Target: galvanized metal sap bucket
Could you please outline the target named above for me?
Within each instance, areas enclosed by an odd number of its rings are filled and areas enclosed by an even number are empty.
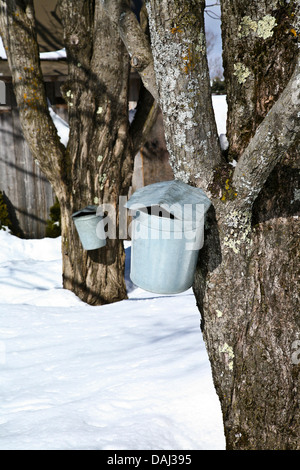
[[[103,215],[99,207],[92,205],[90,205],[72,214],[72,217],[79,236],[83,247],[86,250],[94,250],[102,247],[106,245],[106,236],[103,223]]]
[[[211,203],[202,190],[190,186],[180,181],[171,181],[156,183],[137,190],[129,200],[125,206],[135,212],[132,223],[132,239],[130,277],[133,283],[148,291],[161,294],[173,294],[185,291],[192,286],[199,252],[204,242],[204,221],[205,215]]]

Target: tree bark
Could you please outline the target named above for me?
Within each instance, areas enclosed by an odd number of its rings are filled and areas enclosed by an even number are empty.
[[[192,184],[207,188],[213,177],[213,167],[221,165],[222,161],[210,92],[210,84],[206,53],[206,43],[204,29],[204,0],[193,0],[187,3],[176,0],[164,1],[153,1],[147,3],[151,36],[151,40],[160,105],[163,113],[167,147],[170,155],[170,161],[176,178]]]
[[[118,30],[131,59],[131,64],[134,69],[138,71],[146,89],[148,89],[156,101],[158,99],[153,60],[153,58],[149,39],[142,29],[136,17],[127,1],[119,0],[112,2],[108,0],[102,0],[102,4],[108,16]]]
[[[208,166],[206,157],[193,159],[193,166],[184,165],[185,178],[192,182],[195,174],[210,173],[211,177],[198,179],[197,184],[211,197],[212,205],[207,216],[204,246],[200,253],[194,285],[194,292],[201,315],[201,327],[211,363],[214,383],[221,403],[227,449],[258,449],[278,450],[299,449],[299,363],[298,359],[300,331],[299,304],[299,270],[297,260],[299,256],[299,155],[292,149],[299,144],[299,114],[300,93],[298,75],[292,76],[298,56],[298,46],[294,44],[294,35],[286,32],[288,14],[295,24],[299,24],[299,13],[294,2],[283,6],[282,2],[253,2],[224,0],[222,5],[225,46],[225,75],[227,80],[229,113],[228,118],[229,157],[238,161],[236,168],[220,160],[210,139],[204,137],[207,145],[207,155],[214,155]],[[160,67],[156,67],[158,89],[166,126],[167,139],[173,150],[173,160],[179,168],[183,152],[174,144],[175,138],[171,132],[184,134],[185,142],[201,133],[196,125],[188,127],[175,115],[176,124],[170,125],[169,99],[164,92],[166,85],[162,64],[171,70],[174,61],[170,28],[184,40],[195,36],[191,32],[191,22],[180,22],[179,10],[184,18],[195,19],[194,8],[205,2],[148,1],[151,38],[154,44],[154,65],[158,60]],[[181,77],[176,82],[173,103],[189,102],[189,93]],[[210,92],[207,84],[202,84],[201,102],[210,103]],[[205,62],[199,61],[198,75],[205,81],[206,69]],[[266,55],[262,63],[257,58],[258,45]],[[199,32],[200,21],[194,21],[194,28]],[[263,151],[264,159],[258,160],[259,148]]]
[[[299,255],[299,202],[295,196],[299,187],[299,154],[297,150],[300,136],[299,121],[299,49],[293,33],[295,22],[300,20],[295,1],[286,6],[279,1],[250,3],[241,0],[230,2],[222,1],[224,53],[229,108],[228,119],[229,155],[238,161],[233,177],[233,183],[238,194],[236,205],[245,207],[243,213],[248,210],[251,218],[246,239],[239,245],[229,236],[225,243],[231,246],[237,262],[227,263],[223,253],[222,265],[234,281],[235,289],[238,282],[242,288],[237,294],[228,297],[223,292],[226,307],[219,319],[228,316],[226,344],[231,346],[221,348],[225,360],[232,360],[231,377],[227,386],[219,378],[221,370],[214,374],[223,410],[227,449],[249,449],[286,450],[299,449],[299,410],[298,406],[300,389],[299,372],[299,362],[293,359],[293,349],[300,335],[299,300],[299,269],[295,261]],[[210,344],[216,339],[216,326],[210,328],[207,324],[204,333]],[[217,298],[210,299],[207,318],[213,318],[217,307]],[[226,279],[218,278],[219,292],[230,285]],[[211,361],[216,364],[219,351],[214,351]]]
[[[283,2],[276,0],[252,2],[240,0],[221,0],[222,16],[223,61],[228,103],[228,112],[227,129],[230,151],[230,159],[238,159],[255,133],[257,128],[274,104],[286,86],[294,68],[297,54],[297,27],[295,23],[298,14],[295,10],[297,2],[291,1],[288,6]]]
[[[242,229],[241,219],[237,218],[236,224],[224,238],[219,236],[225,229],[221,224],[215,225],[210,221],[211,227],[199,259],[199,265],[195,280],[194,288],[197,301],[202,317],[202,329],[212,367],[214,382],[222,408],[227,449],[262,450],[279,450],[299,449],[299,363],[292,360],[293,346],[299,337],[299,268],[296,261],[299,256],[299,223],[298,219],[287,220],[282,216],[275,219],[271,219],[254,227],[249,224],[250,235],[243,241],[238,238]]]

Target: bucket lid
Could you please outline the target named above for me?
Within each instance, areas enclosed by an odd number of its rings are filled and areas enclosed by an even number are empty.
[[[153,206],[159,206],[168,212],[173,214],[175,218],[183,220],[195,220],[195,208],[197,210],[197,206],[198,204],[204,216],[211,204],[210,200],[200,188],[196,188],[178,180],[174,180],[172,181],[167,181],[151,184],[137,190],[134,193],[125,205],[128,209],[135,210]]]
[[[103,215],[101,211],[101,214],[99,211],[99,207],[95,205],[89,205],[84,208],[72,214],[72,218],[80,217],[90,215]]]

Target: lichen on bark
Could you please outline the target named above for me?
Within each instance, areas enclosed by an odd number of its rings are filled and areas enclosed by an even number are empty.
[[[238,28],[238,37],[241,38],[245,37],[246,38],[251,34],[253,34],[260,38],[265,39],[273,36],[273,28],[277,25],[276,18],[269,14],[267,14],[257,21],[258,20],[251,19],[251,17],[247,15],[242,18],[240,24]]]
[[[202,178],[204,185],[208,183],[204,181],[209,171],[205,173],[199,170],[204,163],[207,169],[220,159],[220,151],[211,100],[207,101],[204,97],[210,87],[206,55],[203,11],[204,1],[193,1],[187,4],[173,0],[169,3],[153,1],[147,2],[152,47],[156,77],[166,133],[166,141],[175,177],[185,182],[190,182]],[[209,152],[211,148],[215,148],[213,152]]]

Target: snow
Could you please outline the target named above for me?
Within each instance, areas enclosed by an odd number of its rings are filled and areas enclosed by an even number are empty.
[[[66,147],[68,143],[69,137],[69,127],[68,123],[64,120],[57,114],[54,111],[51,106],[50,104],[48,107],[50,115],[57,130],[57,132],[62,144]]]
[[[40,55],[40,59],[43,60],[55,60],[64,59],[67,57],[66,54],[66,49],[64,48],[56,51],[45,52],[41,52]]]
[[[80,449],[119,450],[202,450],[216,450],[225,448],[220,405],[213,386],[210,366],[199,326],[200,318],[192,291],[166,296],[149,293],[133,285],[128,276],[128,265],[130,258],[130,243],[126,242],[126,280],[129,299],[114,304],[96,307],[84,304],[71,292],[63,289],[61,283],[61,267],[60,239],[22,240],[4,231],[0,231],[0,287],[0,450],[76,450]]]
[[[212,98],[212,102],[215,115],[216,122],[218,134],[220,135],[222,134],[226,135],[226,127],[227,111],[228,111],[226,95],[213,95]]]
[[[6,53],[4,47],[1,37],[0,38],[0,59],[7,59]]]

